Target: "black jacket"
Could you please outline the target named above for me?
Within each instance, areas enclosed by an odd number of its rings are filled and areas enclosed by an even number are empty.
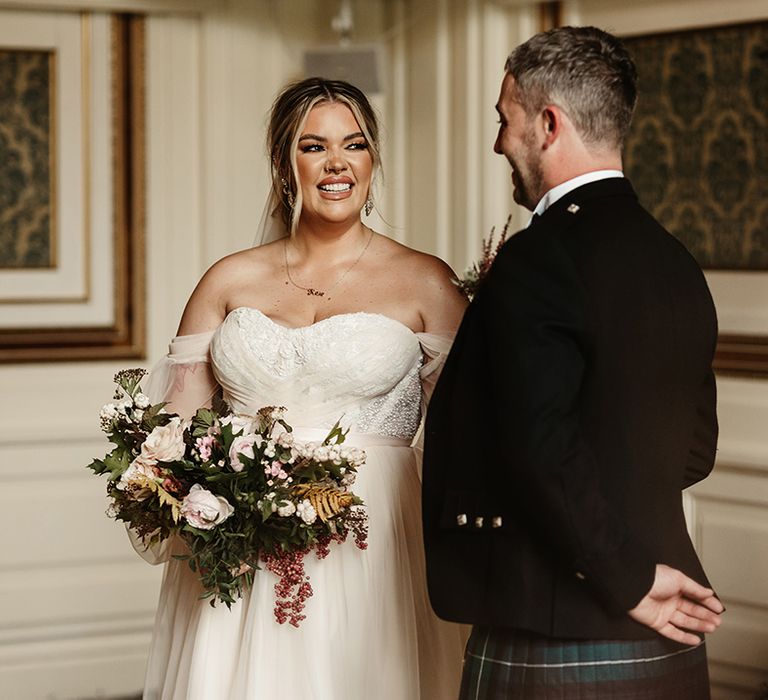
[[[627,179],[613,178],[582,186],[556,202],[534,224],[512,237],[504,246],[464,318],[432,398],[426,420],[423,490],[424,531],[429,591],[435,612],[447,620],[512,627],[561,638],[646,638],[656,634],[625,615],[651,588],[656,562],[676,567],[703,584],[708,583],[686,531],[680,491],[705,477],[713,467],[717,434],[714,379],[711,366],[718,331],[714,306],[702,272],[687,250],[641,207]]]

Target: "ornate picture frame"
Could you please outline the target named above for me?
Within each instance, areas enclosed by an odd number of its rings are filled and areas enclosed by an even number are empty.
[[[20,12],[0,29],[0,51],[19,51],[30,61],[46,51],[49,55],[49,76],[38,70],[39,89],[49,97],[39,100],[33,115],[42,143],[51,145],[47,155],[47,173],[40,176],[41,169],[18,174],[16,190],[0,203],[0,220],[6,223],[0,239],[0,363],[144,357],[145,351],[145,296],[144,241],[145,218],[144,25],[142,16],[93,14],[51,16]],[[0,114],[7,117],[6,130],[33,131],[25,127],[25,110],[1,109]],[[30,232],[18,223],[48,204],[48,224]],[[29,239],[36,241],[37,250],[50,251],[43,264],[29,252]],[[14,222],[7,211],[15,206],[18,217]],[[33,73],[27,69],[17,80],[27,79]],[[25,209],[19,206],[19,200],[30,203]],[[46,223],[45,212],[36,217]]]
[[[768,376],[768,22],[750,23],[627,37],[623,39],[638,67],[640,91],[637,110],[625,149],[625,170],[644,205],[689,248],[705,270],[718,310],[721,331],[715,361],[718,372]]]

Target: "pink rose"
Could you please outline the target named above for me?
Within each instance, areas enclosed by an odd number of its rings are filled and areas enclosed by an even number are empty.
[[[222,497],[218,497],[198,484],[194,484],[189,493],[182,501],[181,514],[192,526],[200,529],[209,530],[220,524],[234,513],[234,508]]]
[[[241,454],[251,459],[255,457],[254,449],[254,445],[260,436],[253,434],[248,434],[234,439],[231,446],[229,456],[233,471],[240,472],[243,470],[245,465],[240,460],[239,455]]]

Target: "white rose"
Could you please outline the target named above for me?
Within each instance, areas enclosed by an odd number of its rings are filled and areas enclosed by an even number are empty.
[[[149,407],[150,403],[149,398],[144,394],[140,392],[134,398],[134,403],[137,408],[141,409],[145,409]]]
[[[121,476],[116,486],[120,490],[124,490],[133,483],[140,480],[136,478],[141,476],[153,479],[157,477],[158,473],[153,464],[145,461],[139,455],[129,466]]]
[[[310,524],[314,523],[317,517],[317,513],[315,509],[312,505],[309,500],[305,499],[296,505],[296,511],[305,524]]]
[[[185,455],[185,445],[183,439],[184,429],[180,418],[174,416],[168,424],[156,427],[147,437],[141,448],[141,456],[144,461],[169,462],[180,460]]]
[[[223,522],[234,513],[234,508],[222,497],[218,497],[198,484],[194,484],[189,493],[183,500],[181,508],[181,515],[193,526],[200,529],[209,530]]]
[[[277,510],[277,514],[282,517],[288,517],[292,515],[296,512],[296,507],[293,502],[289,501],[283,501],[282,505],[278,506]]]
[[[234,471],[239,472],[243,470],[245,465],[240,461],[239,454],[242,454],[248,458],[253,459],[255,455],[254,450],[254,444],[258,436],[251,434],[234,438],[232,443],[229,454],[231,464]]]

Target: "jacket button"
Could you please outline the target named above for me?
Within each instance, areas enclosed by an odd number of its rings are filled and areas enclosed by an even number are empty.
[[[467,524],[467,515],[462,513],[457,515],[456,518],[457,523],[459,526],[463,526]]]
[[[475,527],[478,528],[482,528],[483,526],[484,518],[481,516],[479,516],[475,518]]]
[[[576,578],[580,580],[585,580],[586,577],[585,576],[582,572],[578,571],[575,573]]]
[[[502,525],[502,517],[500,516],[494,516],[492,519],[492,528],[500,528]]]

